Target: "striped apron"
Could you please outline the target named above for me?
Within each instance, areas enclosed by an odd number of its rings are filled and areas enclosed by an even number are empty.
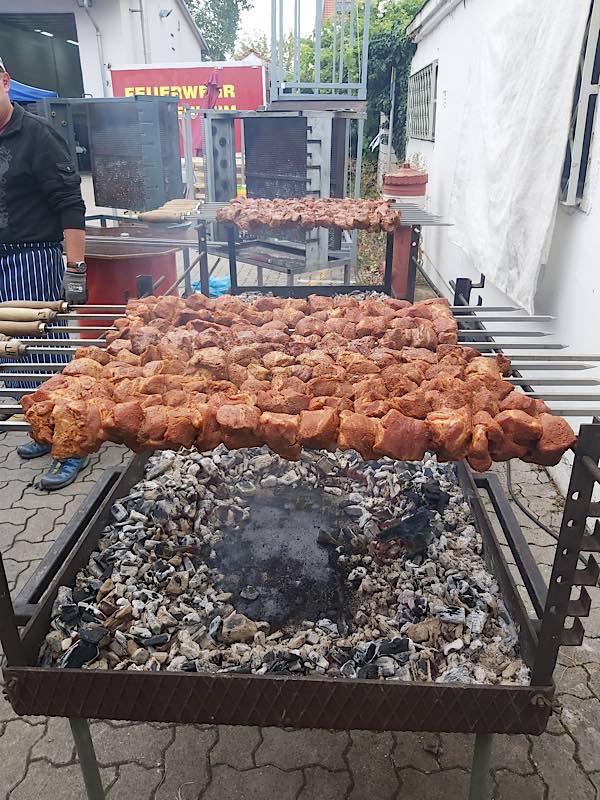
[[[18,243],[4,244],[0,243],[0,302],[14,300],[61,300],[61,285],[64,269],[62,254],[62,243]],[[66,363],[71,359],[68,354],[61,355],[57,353],[41,354],[33,353],[19,361],[31,363]],[[7,388],[30,389],[35,390],[40,384],[30,381],[8,381],[4,383]],[[67,339],[69,334],[49,333],[48,338]],[[8,361],[16,361],[12,358],[0,359],[0,363]],[[26,343],[27,339],[40,337],[18,337]],[[56,321],[53,325],[67,323]]]

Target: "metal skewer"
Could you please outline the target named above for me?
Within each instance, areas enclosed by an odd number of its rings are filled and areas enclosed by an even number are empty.
[[[523,393],[530,398],[537,398],[550,401],[557,400],[565,400],[581,402],[596,402],[600,405],[600,394],[594,394],[584,393],[580,394],[560,392],[541,392],[535,391],[527,392],[527,391]]]
[[[500,330],[458,329],[458,338],[461,339],[471,337],[477,338],[484,337],[502,336],[527,337],[543,337],[551,335],[549,332],[521,330]]]
[[[106,333],[110,331],[118,330],[113,326],[108,327],[104,326],[100,327],[88,326],[72,326],[50,325],[45,325],[45,332],[49,334],[64,333],[81,333],[85,332],[94,333]]]
[[[513,343],[515,342],[494,342],[470,342],[462,343],[467,346],[479,350],[509,351],[513,349],[541,349],[558,350],[567,349],[567,345],[544,342],[537,343],[525,342]],[[540,358],[548,358],[548,356],[530,356],[528,353],[527,357]],[[599,356],[592,360],[600,360]],[[583,358],[580,355],[577,359]],[[594,358],[585,356],[585,358]]]
[[[527,386],[527,385],[568,386],[593,386],[600,385],[600,381],[595,379],[580,379],[558,378],[521,378],[523,377],[515,378],[510,377],[505,379],[518,386],[522,385]]]
[[[521,363],[515,360],[511,359],[512,367],[517,370],[540,371],[570,371],[594,369],[598,366],[591,364],[567,363],[563,362],[557,363],[551,362],[541,363],[543,362],[527,363],[525,362]]]
[[[30,346],[46,348],[45,349],[32,351],[35,352],[64,352],[60,342],[65,342],[65,347],[75,348],[92,346],[105,347],[108,343],[103,339],[57,339],[39,338],[35,339],[27,338],[20,341],[29,348]],[[52,349],[46,347],[51,341]],[[77,330],[81,332],[82,329]]]

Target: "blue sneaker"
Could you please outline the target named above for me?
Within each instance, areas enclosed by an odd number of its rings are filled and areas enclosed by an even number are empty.
[[[75,481],[80,471],[86,467],[89,461],[89,456],[82,459],[78,458],[71,458],[64,461],[53,460],[48,471],[42,477],[39,482],[40,488],[52,491],[66,487]]]
[[[51,445],[42,444],[32,441],[24,445],[17,447],[17,454],[23,459],[34,459],[49,454],[51,451]]]

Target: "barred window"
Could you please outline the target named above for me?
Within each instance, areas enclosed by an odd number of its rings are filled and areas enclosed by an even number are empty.
[[[578,206],[583,198],[591,151],[600,82],[600,0],[594,0],[591,9],[578,70],[569,134],[561,182],[561,200],[565,205]]]
[[[433,141],[435,137],[435,127],[437,92],[437,74],[438,64],[436,60],[409,77],[408,90],[407,119],[407,133],[409,137]]]

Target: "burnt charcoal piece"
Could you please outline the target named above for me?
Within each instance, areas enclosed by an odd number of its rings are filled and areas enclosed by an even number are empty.
[[[94,645],[99,645],[102,640],[110,634],[108,629],[98,625],[90,625],[90,626],[79,628],[79,636],[82,642]]]
[[[80,602],[89,603],[95,601],[96,596],[96,592],[89,586],[73,590],[73,599],[76,604]]]
[[[167,633],[160,633],[145,639],[140,639],[140,642],[143,642],[143,646],[147,648],[150,647],[160,647],[165,645],[169,643],[171,636]]]
[[[448,493],[441,489],[439,483],[433,479],[423,484],[422,488],[423,496],[429,508],[440,513],[444,511],[448,505],[451,496]]]
[[[378,678],[378,668],[376,664],[371,663],[360,667],[359,668],[356,676],[360,679],[374,679]]]
[[[395,523],[379,531],[376,536],[377,540],[381,542],[389,542],[395,539],[400,541],[410,554],[416,554],[424,552],[434,537],[431,525],[432,512],[425,508],[420,508],[415,512],[407,516]]]
[[[408,637],[397,637],[391,640],[387,639],[382,640],[379,646],[379,655],[383,656],[394,655],[408,652],[410,644]]]
[[[67,650],[59,662],[59,666],[63,668],[81,668],[85,665],[90,663],[98,657],[99,651],[98,645],[80,640]]]
[[[79,616],[79,609],[77,604],[72,603],[61,605],[60,610],[60,619],[63,623],[67,624],[71,624],[77,621]]]

